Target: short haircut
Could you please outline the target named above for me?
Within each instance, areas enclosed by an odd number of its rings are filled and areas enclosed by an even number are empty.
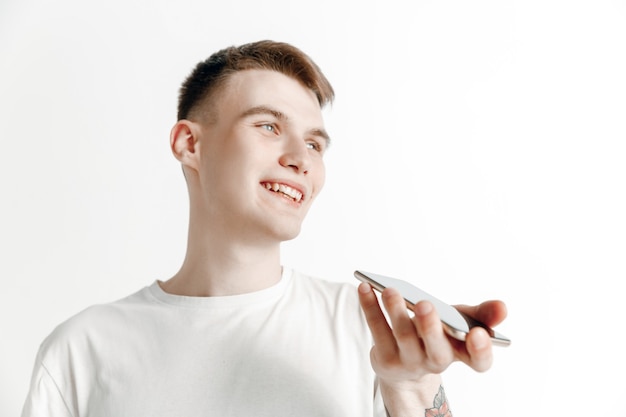
[[[270,70],[277,71],[298,81],[315,94],[321,108],[333,101],[334,97],[334,91],[331,85],[315,62],[307,55],[297,48],[289,44],[267,40],[240,45],[228,47],[213,54],[205,60],[197,64],[191,73],[185,80],[180,89],[178,103],[178,120],[187,119],[193,116],[204,103],[210,97],[236,72],[253,69]]]

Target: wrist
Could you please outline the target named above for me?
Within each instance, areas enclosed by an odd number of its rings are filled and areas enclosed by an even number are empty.
[[[380,391],[386,408],[390,416],[394,417],[398,417],[422,415],[428,410],[439,409],[444,412],[448,409],[447,404],[441,383],[441,377],[437,374],[430,374],[415,380],[393,380],[379,378]],[[440,414],[444,416],[448,416],[448,414]]]

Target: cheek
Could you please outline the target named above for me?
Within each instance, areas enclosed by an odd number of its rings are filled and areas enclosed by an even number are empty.
[[[321,159],[318,166],[316,166],[314,182],[314,191],[315,195],[318,195],[321,191],[325,183],[326,175],[325,166]]]

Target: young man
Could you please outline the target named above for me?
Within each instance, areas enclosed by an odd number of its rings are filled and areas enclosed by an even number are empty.
[[[395,290],[386,290],[382,297],[392,325],[388,323],[372,289],[364,283],[357,290],[351,285],[312,278],[280,266],[280,242],[297,237],[304,217],[324,184],[324,154],[329,141],[320,110],[333,99],[333,89],[317,66],[305,54],[288,44],[263,41],[221,50],[197,66],[181,87],[178,120],[171,132],[171,149],[181,164],[189,188],[190,216],[187,253],[180,271],[164,283],[158,281],[132,295],[113,303],[91,307],[58,326],[40,347],[23,416],[290,416],[337,417],[451,415],[439,375],[452,361],[461,360],[480,372],[489,368],[492,358],[490,340],[482,329],[473,329],[464,344],[446,337],[432,305],[426,302],[416,305],[414,318],[409,317],[403,300]],[[491,325],[497,325],[506,315],[504,303],[492,301],[464,310]]]

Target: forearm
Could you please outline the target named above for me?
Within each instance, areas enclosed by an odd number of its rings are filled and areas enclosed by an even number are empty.
[[[433,416],[452,417],[443,388],[440,375],[433,374],[421,378],[419,382],[407,381],[395,383],[380,380],[380,388],[384,403],[390,417],[419,417],[424,416],[428,417]]]

